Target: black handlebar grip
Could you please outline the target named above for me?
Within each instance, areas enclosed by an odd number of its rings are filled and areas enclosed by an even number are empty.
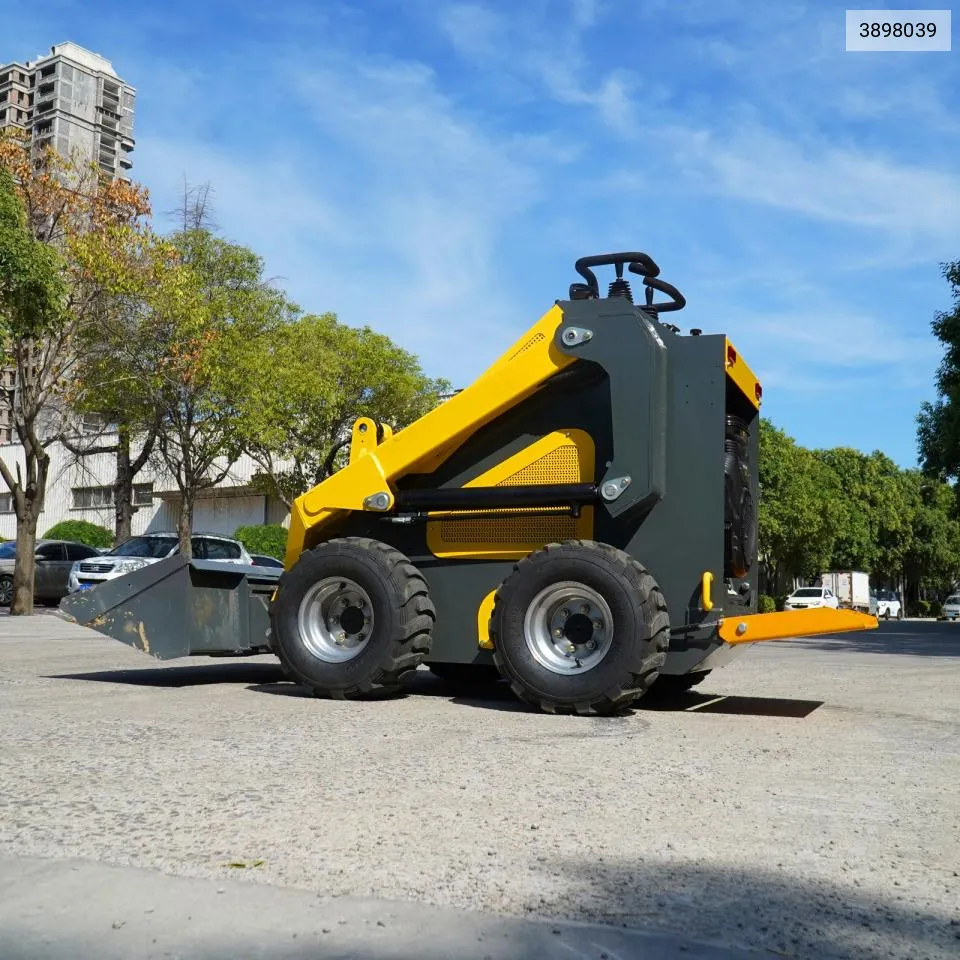
[[[628,264],[631,271],[647,277],[655,277],[659,275],[660,269],[650,256],[641,252],[623,252],[625,253],[604,254],[589,256],[578,259],[575,264],[575,269],[587,282],[595,296],[599,296],[599,287],[597,279],[591,267],[612,265],[620,268],[618,272],[618,278],[621,274],[623,265]]]

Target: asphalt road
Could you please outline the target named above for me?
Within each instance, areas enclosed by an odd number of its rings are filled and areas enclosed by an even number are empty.
[[[0,933],[14,931],[27,956],[61,956],[40,932],[94,937],[91,955],[153,956],[118,938],[141,932],[162,955],[239,956],[230,937],[243,930],[249,956],[261,956],[272,910],[290,944],[300,922],[312,956],[740,956],[746,948],[805,958],[957,958],[960,948],[960,624],[886,623],[876,632],[756,645],[673,704],[653,703],[617,719],[558,718],[528,711],[501,688],[457,696],[429,674],[418,678],[405,698],[363,704],[316,701],[284,682],[271,659],[160,664],[126,647],[49,616],[0,620]],[[333,942],[291,897],[319,897],[335,911],[363,910],[373,935]],[[191,940],[182,915],[148,931],[140,906],[158,898],[204,918],[206,934],[224,937],[217,951]],[[561,921],[599,924],[628,938],[612,943]],[[403,952],[405,943],[422,943],[436,930],[441,952]],[[393,936],[374,924],[375,904],[389,904]],[[72,889],[86,891],[89,909],[60,908]],[[244,894],[263,891],[262,923]]]

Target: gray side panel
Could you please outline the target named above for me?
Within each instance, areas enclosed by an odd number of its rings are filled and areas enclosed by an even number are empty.
[[[667,354],[660,328],[624,299],[563,303],[564,322],[557,330],[555,343],[560,352],[600,364],[609,376],[610,402],[608,413],[614,440],[612,455],[598,474],[599,483],[629,477],[630,483],[617,499],[604,505],[610,516],[622,521],[635,516],[643,517],[666,494],[666,413],[668,388]],[[593,335],[588,340],[570,347],[564,342],[565,333],[586,329]]]
[[[668,377],[669,400],[665,416],[667,440],[667,493],[637,530],[625,531],[612,524],[598,531],[648,567],[667,597],[672,627],[676,628],[700,623],[706,617],[713,620],[724,602],[724,430],[725,404],[724,337],[672,337],[669,344],[670,366]],[[712,572],[715,609],[707,615],[701,608],[701,581],[704,571]],[[626,543],[618,542],[626,532],[630,538]]]

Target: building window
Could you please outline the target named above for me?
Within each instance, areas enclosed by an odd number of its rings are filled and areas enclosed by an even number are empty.
[[[73,509],[101,509],[113,507],[114,501],[114,492],[112,486],[100,486],[96,487],[80,487],[72,489],[73,501]],[[148,506],[153,504],[153,483],[144,484],[135,484],[133,488],[133,504],[137,506]]]
[[[113,504],[113,492],[112,487],[93,487],[73,488],[73,509],[92,509],[108,507]]]
[[[10,514],[14,512],[13,506],[12,495],[10,492],[0,493],[0,514]]]

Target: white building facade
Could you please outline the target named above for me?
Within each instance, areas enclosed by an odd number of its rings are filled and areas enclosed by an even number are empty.
[[[111,453],[78,458],[60,444],[53,444],[48,450],[51,460],[44,506],[38,525],[38,535],[42,537],[51,526],[65,520],[79,519],[100,525],[113,532],[115,525],[112,487],[116,472],[116,459]],[[193,531],[232,536],[239,525],[287,524],[289,513],[282,501],[254,492],[249,483],[259,468],[251,458],[244,456],[231,465],[227,477],[216,487],[202,491],[195,504]],[[176,531],[180,497],[175,482],[149,463],[135,478],[132,532]],[[11,494],[0,479],[0,537],[9,540],[16,536],[16,523]],[[0,456],[15,474],[18,461],[23,471],[23,449],[19,444],[0,445]],[[96,438],[98,444],[108,445],[112,439],[108,436]]]

